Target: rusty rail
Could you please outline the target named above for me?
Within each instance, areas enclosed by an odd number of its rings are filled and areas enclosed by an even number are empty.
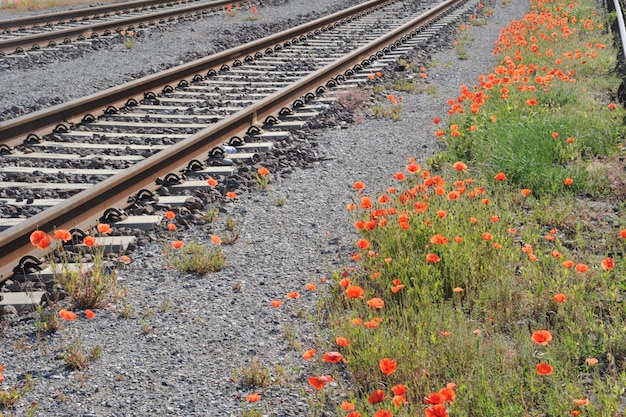
[[[230,137],[237,135],[246,130],[257,121],[274,115],[285,106],[317,90],[353,68],[377,59],[377,53],[390,45],[398,45],[418,33],[419,29],[467,0],[448,0],[401,27],[369,44],[364,46],[282,90],[235,114],[191,136],[187,139],[141,162],[120,174],[110,178],[69,199],[63,204],[42,212],[18,225],[0,233],[0,281],[8,279],[13,273],[13,269],[25,255],[42,256],[42,252],[33,248],[29,240],[30,233],[37,228],[48,231],[58,228],[78,228],[86,230],[94,225],[105,209],[112,207],[125,207],[127,196],[134,191],[144,188],[154,190],[159,188],[155,183],[155,178],[183,169],[188,160],[198,158]],[[302,34],[302,29],[296,28],[288,38],[293,38],[295,33]]]

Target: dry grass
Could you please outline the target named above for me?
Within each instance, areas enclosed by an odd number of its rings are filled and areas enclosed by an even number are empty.
[[[88,5],[92,2],[84,0],[16,0],[12,1],[4,0],[0,0],[0,9],[13,11],[17,13],[26,11],[47,10],[54,12],[56,8],[79,5]],[[99,3],[116,3],[112,0],[104,0]]]

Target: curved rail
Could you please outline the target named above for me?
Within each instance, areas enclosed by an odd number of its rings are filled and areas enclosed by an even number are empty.
[[[320,86],[333,84],[346,73],[354,70],[379,58],[380,50],[400,45],[419,33],[420,29],[467,0],[448,0],[391,32],[339,59],[278,92],[191,136],[187,139],[142,161],[120,174],[112,177],[68,199],[64,204],[55,206],[28,219],[18,225],[0,233],[0,279],[5,280],[13,274],[13,267],[26,255],[41,256],[43,252],[34,249],[29,240],[30,233],[37,228],[48,231],[58,228],[79,228],[85,230],[94,225],[104,210],[111,207],[125,207],[128,195],[133,193],[129,190],[147,189],[154,190],[160,188],[154,183],[156,178],[184,168],[186,161],[196,158],[224,142],[224,138],[235,136],[255,125],[257,120],[265,119],[277,113],[288,103],[300,100],[313,92],[319,92]],[[295,37],[307,32],[302,26],[290,31],[272,36],[282,40]],[[121,98],[126,85],[115,89],[107,96]],[[231,51],[220,54],[220,60],[233,59],[240,55]],[[166,79],[171,80],[181,78],[176,70],[166,71]],[[184,66],[200,70],[200,65],[189,64]],[[342,19],[345,11],[334,15],[335,19]],[[68,107],[76,109],[81,106],[76,103]],[[369,5],[382,3],[373,0]],[[50,119],[56,117],[48,111]],[[139,88],[136,81],[133,88]],[[152,85],[158,81],[153,79]],[[35,121],[37,117],[28,119]]]
[[[188,15],[194,14],[207,9],[214,9],[221,8],[231,3],[231,0],[216,0],[209,2],[203,2],[189,6],[183,7],[178,7],[167,10],[159,11],[142,15],[88,24],[66,29],[47,31],[31,35],[23,36],[19,36],[12,39],[8,39],[0,40],[0,51],[4,53],[10,53],[14,51],[26,50],[28,48],[39,49],[41,45],[48,44],[64,43],[73,39],[80,39],[88,32],[92,38],[101,35],[106,35],[124,29],[147,24],[151,24],[156,21],[164,21],[175,16]],[[179,4],[170,2],[169,4]]]

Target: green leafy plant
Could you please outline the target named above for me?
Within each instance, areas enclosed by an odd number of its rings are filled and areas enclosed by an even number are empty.
[[[176,269],[183,273],[193,273],[204,274],[221,270],[225,263],[225,258],[220,247],[215,245],[207,246],[194,242],[179,248],[167,247],[165,252],[169,263]]]

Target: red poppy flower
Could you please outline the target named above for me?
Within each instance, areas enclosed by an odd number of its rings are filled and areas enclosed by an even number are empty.
[[[432,405],[441,404],[445,403],[446,399],[446,397],[440,393],[438,392],[432,392],[434,393],[430,393],[427,397],[424,397],[424,403],[427,404]]]
[[[446,408],[445,405],[439,404],[424,410],[425,412],[425,416],[428,417],[448,417],[448,413]]]
[[[397,362],[392,359],[388,358],[384,358],[379,361],[379,366],[381,370],[385,375],[389,375],[393,374],[396,370],[397,366]]]
[[[363,182],[359,181],[358,181],[353,184],[353,189],[358,190],[363,190],[365,188],[365,184]]]
[[[112,230],[109,224],[100,223],[97,225],[97,229],[99,233],[107,234],[112,232]]]
[[[95,238],[92,236],[86,236],[83,240],[83,242],[86,246],[91,247],[97,246],[97,242]]]
[[[176,240],[174,241],[172,241],[171,244],[173,248],[178,249],[182,248],[184,245],[184,241]]]
[[[407,398],[406,400],[406,395],[395,395],[392,399],[393,402],[396,407],[400,407],[404,405],[408,405]]]
[[[313,348],[305,351],[304,351],[302,355],[303,359],[308,360],[312,359],[315,355],[316,351],[317,350]]]
[[[207,184],[208,182],[209,186],[214,187],[218,184],[218,180],[217,182],[216,180],[212,178],[208,178],[207,180]]]
[[[77,320],[77,318],[78,318],[76,314],[65,309],[63,309],[59,311],[59,316],[65,320]]]
[[[369,244],[370,245],[368,241],[364,239],[360,239],[357,243],[356,245],[361,249],[365,249],[369,248]]]
[[[385,397],[385,394],[383,390],[375,390],[370,394],[368,398],[368,402],[371,404],[375,404],[379,403],[383,401]]]
[[[257,172],[259,175],[259,176],[263,177],[267,176],[270,172],[267,168],[264,167],[260,167],[257,171]]]
[[[544,363],[540,363],[536,365],[536,371],[538,375],[551,375],[553,372],[553,368],[551,365]]]
[[[536,331],[532,334],[532,338],[535,343],[545,346],[552,340],[552,336],[550,332],[547,330],[538,330],[540,331]]]
[[[389,411],[385,409],[381,409],[375,413],[374,417],[393,417],[392,413]]]
[[[501,172],[497,174],[493,177],[498,181],[502,181],[506,180],[507,177],[506,177],[505,173]]]
[[[455,169],[458,171],[466,171],[468,167],[467,166],[465,163],[458,161],[453,164],[454,169]]]
[[[433,253],[430,253],[426,255],[426,262],[431,263],[436,263],[440,262],[440,257],[437,255]]]
[[[615,266],[615,262],[612,258],[608,257],[601,261],[601,268],[606,271],[613,269]]]
[[[261,398],[260,394],[254,393],[246,396],[246,401],[252,403],[259,401]]]
[[[492,240],[493,237],[491,233],[485,232],[481,234],[482,239],[488,241]]]
[[[54,234],[53,239],[57,240],[61,240],[65,242],[70,241],[72,236],[69,231],[65,229],[56,229]]]
[[[345,401],[341,403],[340,406],[343,410],[348,411],[354,410],[355,406],[353,403],[347,402]]]
[[[586,272],[589,268],[586,264],[584,264],[580,263],[582,264],[578,264],[575,266],[575,270],[580,273],[582,273]]]
[[[287,298],[293,299],[297,299],[301,297],[299,293],[297,292],[290,292],[286,294]]]
[[[573,179],[569,177],[564,179],[564,184],[569,186],[570,185],[575,181]]]
[[[327,352],[323,354],[322,359],[324,362],[331,363],[335,363],[339,362],[342,358],[343,357],[341,353],[332,351],[331,352]]]
[[[326,383],[334,381],[333,380],[331,376],[321,376],[319,377],[309,377],[308,380],[309,384],[315,388],[315,389],[319,390],[323,389]]]
[[[353,411],[349,413],[345,416],[348,417],[361,417],[361,414],[356,411]]]
[[[566,297],[565,294],[559,293],[554,295],[553,299],[555,302],[562,303],[566,301]]]
[[[364,291],[361,287],[357,286],[350,286],[346,288],[346,296],[349,298],[362,298],[364,293]]]
[[[175,231],[177,227],[176,226],[174,223],[168,223],[167,225],[167,229],[170,231]]]
[[[448,239],[444,236],[440,234],[436,234],[431,237],[430,242],[433,244],[444,244],[442,245],[448,244]]]
[[[531,194],[531,190],[529,189],[522,189],[521,192],[522,195],[527,197],[528,196]]]
[[[96,316],[94,312],[92,310],[88,309],[85,311],[86,318],[91,319],[95,317]]]
[[[231,191],[232,192],[226,192],[225,196],[231,199],[235,199],[237,196],[237,194],[236,193]]]
[[[350,341],[346,338],[342,337],[336,337],[336,341],[337,345],[341,347],[345,347],[350,345]]]
[[[282,305],[282,301],[276,300],[272,300],[271,302],[271,306],[277,308],[281,306]]]
[[[375,297],[367,301],[368,306],[372,308],[380,309],[384,307],[384,301],[381,299],[377,297]]]
[[[406,385],[402,384],[397,384],[399,385],[396,385],[391,388],[392,392],[396,395],[403,395],[406,393],[407,389]]]
[[[165,213],[165,217],[169,220],[173,220],[176,216],[176,214],[172,211],[168,211]]]

